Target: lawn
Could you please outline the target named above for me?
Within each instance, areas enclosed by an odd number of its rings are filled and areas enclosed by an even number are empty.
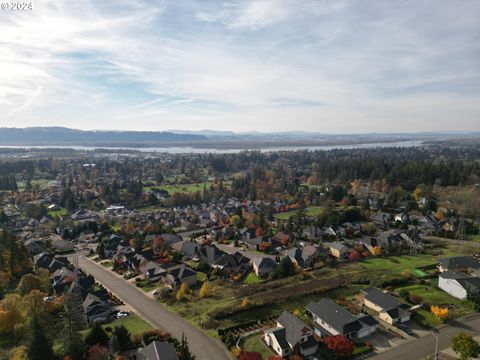
[[[373,258],[359,262],[362,266],[370,270],[379,271],[387,270],[396,275],[402,275],[406,272],[412,273],[418,267],[436,264],[439,258],[456,255],[458,255],[449,249],[443,249],[443,254],[438,256],[427,254],[420,254],[416,256],[403,255],[401,256],[393,256],[385,258]]]
[[[315,217],[319,215],[321,213],[322,209],[321,207],[307,207],[306,210],[306,215],[310,217]],[[274,215],[275,218],[281,220],[287,220],[297,212],[297,210],[293,210],[293,211],[284,212],[282,213],[278,213]]]
[[[242,347],[244,351],[248,351],[257,352],[261,354],[264,359],[267,359],[269,356],[274,355],[272,351],[262,342],[260,334],[256,334],[249,336],[244,339],[242,345]]]
[[[156,188],[167,191],[170,195],[176,192],[181,193],[189,193],[202,192],[205,185],[208,190],[215,182],[209,181],[210,182],[198,183],[183,184],[167,185],[161,185],[152,188]],[[230,181],[223,181],[224,187],[230,187]]]
[[[246,278],[245,277],[244,283],[247,284],[252,284],[261,283],[265,281],[266,280],[259,278],[254,272],[250,272]]]
[[[152,326],[151,326],[141,318],[136,315],[130,315],[128,317],[113,321],[109,323],[101,325],[104,329],[109,326],[113,330],[114,328],[122,325],[125,326],[130,333],[132,335],[144,332],[152,329]]]
[[[66,216],[68,214],[68,210],[64,208],[59,208],[61,209],[48,211],[48,215],[55,218],[56,217]]]
[[[414,313],[413,318],[414,320],[423,325],[427,325],[430,327],[435,327],[443,323],[437,318],[436,318],[434,314],[428,311],[423,309],[419,309]]]

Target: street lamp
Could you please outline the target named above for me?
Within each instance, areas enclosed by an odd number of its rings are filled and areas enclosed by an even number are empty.
[[[434,338],[435,338],[436,342],[435,347],[435,351],[434,360],[437,360],[438,346],[438,342],[439,340],[437,335],[435,335],[432,331],[431,333]]]

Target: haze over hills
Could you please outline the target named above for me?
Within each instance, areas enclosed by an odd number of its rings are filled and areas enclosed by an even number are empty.
[[[303,131],[262,133],[263,132],[240,132],[208,130],[192,131],[171,130],[165,131],[80,130],[61,127],[31,127],[27,128],[0,128],[0,146],[66,146],[70,145],[74,146],[137,147],[157,146],[168,147],[176,146],[227,147],[242,147],[261,146],[272,147],[286,145],[298,146],[307,145],[326,145],[375,143],[423,140],[465,139],[480,138],[480,132],[436,132],[402,133],[328,134],[316,132],[307,132]]]

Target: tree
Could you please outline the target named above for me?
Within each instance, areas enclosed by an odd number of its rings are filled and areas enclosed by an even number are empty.
[[[30,291],[35,290],[42,290],[42,282],[39,277],[33,274],[25,274],[21,279],[17,287],[16,291],[22,296],[23,296],[29,293]]]
[[[101,346],[97,344],[90,347],[88,351],[88,355],[87,359],[90,360],[108,360],[110,359],[109,352],[106,348]]]
[[[362,228],[362,232],[366,234],[372,235],[376,233],[376,227],[374,223],[373,222],[369,222],[364,224],[363,224],[361,228]]]
[[[199,294],[200,298],[204,298],[209,296],[212,294],[213,290],[213,288],[211,284],[206,280],[205,280],[199,292]]]
[[[260,353],[256,352],[242,352],[242,353],[238,359],[239,360],[263,360],[263,359]]]
[[[182,283],[179,289],[176,294],[176,297],[177,301],[181,301],[189,292],[189,288],[188,284],[184,283]]]
[[[286,256],[280,262],[274,273],[276,278],[281,278],[290,276],[295,274],[295,266],[291,260],[290,257]]]
[[[107,345],[109,339],[108,335],[100,324],[99,322],[95,322],[93,326],[85,339],[85,341],[88,345],[92,346],[98,344],[103,346]]]
[[[266,360],[284,360],[283,357],[276,355],[272,355]]]
[[[124,325],[119,325],[121,326],[116,326],[113,331],[112,340],[114,336],[116,338],[116,342],[119,344],[120,350],[125,351],[123,350],[129,349],[132,345],[131,335],[130,334],[128,330]]]
[[[329,349],[335,352],[337,357],[344,358],[350,357],[352,354],[354,349],[354,345],[352,341],[347,337],[343,335],[338,335],[334,336],[328,336],[323,339],[323,341],[327,347]]]
[[[445,308],[441,308],[438,306],[432,305],[431,308],[431,312],[439,319],[443,321],[444,320],[448,318],[449,312],[449,310],[446,306]]]
[[[356,250],[352,250],[349,255],[349,260],[352,261],[357,261],[361,258],[361,254],[360,252]]]
[[[55,359],[55,357],[52,346],[52,342],[46,335],[45,329],[41,325],[38,314],[34,312],[30,321],[29,327],[30,333],[27,348],[27,352],[29,360],[48,360]]]
[[[106,258],[105,250],[105,246],[103,242],[100,242],[97,247],[96,252],[101,260]]]
[[[81,296],[75,289],[74,291],[65,295],[63,317],[64,321],[62,335],[62,349],[64,354],[70,356],[74,360],[82,360],[85,352],[85,345],[79,333],[85,326],[85,317],[82,306]]]
[[[195,360],[195,355],[194,355],[190,352],[188,342],[186,337],[184,333],[182,333],[182,337],[178,349],[179,360]]]
[[[13,338],[14,334],[14,330],[16,326],[23,323],[25,318],[25,314],[22,310],[22,300],[18,294],[7,294],[0,304],[0,333],[2,333]]]
[[[480,345],[469,335],[463,332],[460,332],[452,338],[451,343],[451,347],[456,353],[460,355],[460,360],[466,360],[480,356]]]

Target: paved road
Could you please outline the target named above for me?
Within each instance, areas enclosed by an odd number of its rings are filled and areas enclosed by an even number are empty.
[[[380,360],[407,360],[423,359],[429,356],[433,359],[433,355],[435,351],[435,345],[436,341],[434,336],[430,334],[420,338],[416,339],[372,357],[369,359]],[[474,335],[480,334],[480,314],[474,314],[461,319],[460,319],[453,325],[446,326],[433,333],[438,337],[438,351],[448,348],[450,346],[451,338],[459,332],[462,331]]]
[[[94,276],[96,280],[118,296],[123,301],[134,309],[136,313],[153,326],[169,331],[172,335],[180,339],[183,332],[187,338],[191,350],[196,356],[197,360],[225,360],[234,359],[230,352],[226,349],[220,341],[212,338],[202,331],[189,323],[179,316],[169,311],[163,307],[156,301],[148,297],[144,292],[117,275],[106,269],[102,266],[82,256],[78,256],[78,261],[80,268],[86,272]]]

